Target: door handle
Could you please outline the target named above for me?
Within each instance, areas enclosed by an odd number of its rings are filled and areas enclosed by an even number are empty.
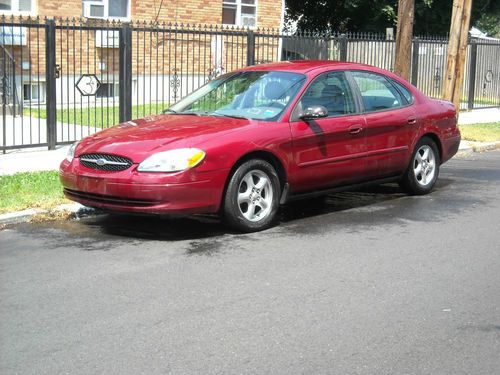
[[[361,132],[363,128],[362,129],[362,125],[358,124],[357,124],[349,127],[348,130],[350,134],[357,134]]]
[[[416,118],[410,117],[412,118],[408,118],[408,123],[409,125],[413,125],[416,124],[417,121]]]

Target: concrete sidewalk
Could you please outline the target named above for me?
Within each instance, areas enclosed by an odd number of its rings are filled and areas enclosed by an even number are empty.
[[[25,150],[27,149],[9,151],[5,154],[0,154],[0,175],[9,175],[20,172],[51,170],[57,170],[59,165],[66,155],[69,146],[61,146],[51,152],[44,148]],[[474,123],[483,123],[500,121],[500,108],[494,108],[492,109],[483,109],[466,112],[461,112],[459,118],[459,124],[464,125]],[[463,154],[476,151],[483,151],[494,148],[498,148],[499,142],[493,143],[486,143],[462,141],[459,152]]]
[[[478,109],[466,112],[460,112],[459,116],[458,125],[464,125],[478,123],[500,122],[500,108],[487,108],[485,109]]]
[[[10,175],[21,172],[45,171],[50,170],[58,170],[60,164],[65,157],[70,146],[62,146],[54,150],[50,151],[46,149],[30,150],[31,151],[21,150],[10,151],[8,154],[0,154],[0,175]]]

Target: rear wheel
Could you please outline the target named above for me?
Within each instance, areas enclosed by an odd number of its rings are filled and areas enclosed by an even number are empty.
[[[280,183],[275,170],[272,165],[263,160],[258,159],[248,161],[239,166],[230,178],[224,200],[224,219],[232,227],[241,231],[249,232],[262,230],[272,225],[277,213],[279,205]]]
[[[403,177],[400,182],[400,185],[407,193],[415,195],[421,195],[429,193],[433,188],[438,178],[440,162],[440,158],[437,146],[431,138],[427,137],[423,137],[417,144],[413,153],[411,161]]]

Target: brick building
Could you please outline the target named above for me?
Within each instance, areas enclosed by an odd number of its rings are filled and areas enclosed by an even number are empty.
[[[159,21],[196,24],[229,25],[265,28],[278,28],[283,20],[284,2],[277,0],[66,0],[62,1],[50,0],[0,0],[0,14],[48,17],[64,17],[74,18],[85,17],[91,19],[111,19],[123,21]]]
[[[242,30],[279,29],[283,24],[284,1],[275,0],[66,0],[61,2],[53,0],[0,0],[0,59],[11,59],[15,73],[11,78],[16,87],[15,96],[27,106],[44,102],[46,96],[45,77],[45,30],[46,18],[56,20],[56,62],[58,66],[58,77],[56,86],[58,105],[70,106],[82,103],[83,99],[75,88],[75,83],[82,74],[96,74],[102,84],[95,98],[117,101],[119,84],[119,28],[126,23],[130,23],[134,29],[132,37],[133,50],[132,55],[133,95],[145,103],[153,101],[170,102],[178,99],[206,81],[206,76],[228,71],[244,66],[246,62],[247,39]],[[267,50],[268,59],[276,59],[279,54],[277,40],[256,43],[256,52]]]

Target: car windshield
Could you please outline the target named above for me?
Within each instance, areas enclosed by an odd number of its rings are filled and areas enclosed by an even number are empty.
[[[295,73],[274,71],[245,71],[225,75],[211,81],[207,84],[186,97],[165,111],[165,113],[203,115],[242,118],[247,118],[257,120],[276,121],[284,111],[305,81],[305,75]]]

